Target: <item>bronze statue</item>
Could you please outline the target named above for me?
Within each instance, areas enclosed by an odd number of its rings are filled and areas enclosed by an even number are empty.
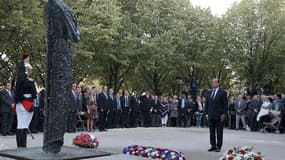
[[[64,135],[67,124],[67,115],[68,111],[72,109],[71,101],[72,95],[71,89],[73,80],[72,71],[72,55],[71,50],[69,45],[69,41],[77,42],[80,40],[80,36],[79,27],[75,15],[71,8],[70,8],[60,0],[48,0],[47,13],[47,24],[48,28],[47,37],[48,42],[47,61],[47,69],[46,100],[45,111],[44,134],[44,144],[43,148],[44,152],[49,153],[59,153],[64,142]]]

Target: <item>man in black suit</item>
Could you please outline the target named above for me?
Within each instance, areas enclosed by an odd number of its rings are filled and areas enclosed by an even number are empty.
[[[128,128],[129,128],[130,120],[130,111],[131,113],[130,101],[129,92],[126,90],[124,90],[123,95],[121,98],[121,105],[123,112],[123,118],[122,116],[123,120],[122,118],[123,127]]]
[[[76,114],[78,113],[76,113],[79,109],[79,94],[77,90],[77,84],[74,83],[72,86],[72,103],[71,103],[72,105],[68,112],[68,117],[67,128],[67,132],[72,133],[76,132],[76,127],[75,129],[76,123],[76,118],[77,120]]]
[[[113,122],[114,122],[114,116],[117,105],[116,99],[114,95],[113,94],[113,89],[111,88],[109,88],[108,93],[108,102],[109,106],[108,104],[107,118],[108,122],[107,120],[107,127],[110,128],[114,128],[115,126]]]
[[[120,94],[117,93],[116,98],[115,96],[116,104],[115,115],[114,119],[114,123],[116,128],[121,128],[122,126],[122,115],[121,117],[122,113],[122,109],[121,105]]]
[[[108,89],[107,86],[103,86],[102,88],[102,92],[98,95],[98,100],[97,104],[98,106],[97,108],[99,116],[99,122],[98,120],[99,125],[98,128],[99,126],[99,131],[107,131],[106,128],[107,113],[109,106],[108,108],[109,103],[108,98],[109,100],[108,91],[107,93]]]
[[[2,122],[1,120],[2,127],[1,125],[2,135],[4,136],[8,135],[12,135],[11,131],[13,123],[13,113],[12,109],[14,106],[14,93],[12,89],[11,91],[11,83],[9,82],[8,81],[5,85],[5,89],[1,91],[0,96],[0,111],[2,114]]]
[[[150,127],[151,125],[151,115],[150,117],[151,102],[152,100],[148,92],[149,91],[147,91],[143,93],[141,97],[141,101],[140,106],[142,112],[143,118],[143,127]]]
[[[188,115],[187,111],[188,105],[189,105],[187,101],[186,96],[185,94],[182,94],[182,98],[180,100],[179,98],[178,105],[178,123],[180,127],[187,127],[187,115]]]
[[[225,118],[227,107],[227,102],[228,104],[227,98],[227,94],[223,89],[219,88],[220,84],[219,80],[216,78],[214,78],[211,83],[213,89],[209,91],[206,97],[206,103],[205,112],[209,122],[210,136],[210,140],[211,148],[207,151],[211,152],[213,151],[220,152],[221,150],[222,145],[223,141],[223,125]]]
[[[130,115],[130,127],[137,127],[138,125],[138,119],[139,103],[137,97],[137,93],[135,90],[130,98],[130,106],[131,110]]]

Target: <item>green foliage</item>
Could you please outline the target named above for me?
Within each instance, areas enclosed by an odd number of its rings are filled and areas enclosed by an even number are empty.
[[[141,90],[149,90],[155,93],[176,93],[182,90],[181,81],[187,85],[193,80],[198,80],[201,88],[208,88],[210,78],[218,77],[226,89],[232,89],[232,79],[237,78],[251,87],[257,80],[263,86],[271,81],[275,88],[280,91],[285,91],[285,56],[284,52],[285,40],[284,0],[244,0],[233,5],[223,17],[213,16],[210,10],[192,6],[188,0],[64,0],[67,4],[73,8],[77,16],[81,30],[81,42],[77,44],[72,44],[73,54],[73,70],[76,84],[82,81],[90,82],[95,79],[99,79],[101,83],[113,87],[115,92],[125,88]],[[31,62],[35,69],[34,71],[35,79],[41,84],[45,83],[46,28],[44,24],[44,15],[43,11],[47,0],[31,0],[27,1],[13,0],[0,0],[0,76],[0,82],[15,78],[16,67],[21,53],[27,52],[32,55]]]

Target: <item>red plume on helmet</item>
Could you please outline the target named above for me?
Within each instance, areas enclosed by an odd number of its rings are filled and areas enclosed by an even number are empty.
[[[24,59],[24,60],[28,58],[30,55],[27,53],[23,53],[22,55],[22,59]]]

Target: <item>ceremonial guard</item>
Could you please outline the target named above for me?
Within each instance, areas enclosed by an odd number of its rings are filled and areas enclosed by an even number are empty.
[[[34,101],[37,95],[37,91],[35,82],[32,78],[32,67],[29,63],[29,55],[27,54],[23,54],[22,59],[18,67],[18,71],[17,76],[15,90],[15,102],[16,106],[17,122],[17,131],[16,135],[17,147],[24,147],[24,149],[27,145],[27,133],[29,129],[28,129],[33,116],[33,113]]]

